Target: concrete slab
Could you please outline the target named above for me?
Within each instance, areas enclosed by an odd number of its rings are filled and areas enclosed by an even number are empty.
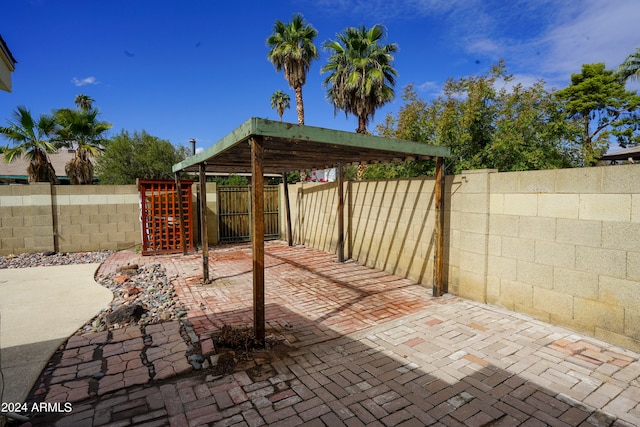
[[[0,269],[0,358],[3,380],[0,390],[3,402],[23,402],[40,374],[58,347],[84,324],[109,304],[113,297],[112,292],[96,283],[94,279],[94,275],[100,264],[85,264],[81,265],[52,266],[17,269]]]

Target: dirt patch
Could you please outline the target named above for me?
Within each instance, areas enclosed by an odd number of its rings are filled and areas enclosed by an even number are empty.
[[[287,356],[295,347],[288,343],[284,337],[271,334],[265,338],[265,346],[263,347],[255,340],[253,328],[243,327],[233,327],[224,325],[221,330],[211,336],[215,347],[215,355],[211,358],[212,362],[211,371],[214,375],[226,375],[245,370],[253,381],[262,381],[276,374],[271,363]]]

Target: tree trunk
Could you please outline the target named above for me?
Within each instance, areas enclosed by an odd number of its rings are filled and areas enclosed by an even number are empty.
[[[358,133],[363,134],[367,134],[365,117],[363,116],[358,116],[358,127],[356,131]]]
[[[36,149],[32,160],[31,160],[27,169],[28,177],[29,182],[49,182],[56,185],[57,178],[53,167],[50,162],[46,153],[40,149]]]
[[[304,108],[302,94],[302,86],[298,86],[295,88],[296,100],[296,108],[298,117],[298,121],[299,125],[304,125]]]
[[[594,166],[597,162],[596,158],[595,160],[595,155],[592,136],[589,133],[589,121],[588,117],[585,121],[585,136],[583,149],[584,155],[584,159],[585,163],[584,166]]]

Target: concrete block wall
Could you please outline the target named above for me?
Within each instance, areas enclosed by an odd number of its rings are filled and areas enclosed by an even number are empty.
[[[52,204],[56,246],[56,251],[63,252],[71,252],[105,250],[118,250],[132,247],[140,243],[141,239],[140,222],[140,204],[137,186],[133,185],[121,186],[102,185],[98,186],[52,186],[53,191]]]
[[[449,235],[445,242],[449,249],[449,256],[445,258],[446,268],[449,275],[448,284],[448,291],[464,297],[484,302],[486,301],[486,278],[488,266],[486,256],[489,239],[488,231],[490,220],[488,209],[489,205],[489,175],[493,170],[464,171],[461,175],[449,177],[445,183],[445,197],[449,200],[445,205],[445,228],[449,228]]]
[[[489,217],[486,282],[487,286],[486,297],[487,302],[532,315],[542,320],[574,329],[627,348],[640,349],[640,278],[639,272],[640,249],[640,168],[635,165],[575,169],[489,174]]]
[[[333,183],[297,183],[289,186],[289,201],[291,213],[292,234],[294,243],[306,245],[328,252],[337,252],[337,218],[336,214],[337,204],[337,185]],[[286,238],[286,215],[280,215],[282,235]],[[285,213],[285,199],[283,190],[281,188],[280,201],[280,211]]]
[[[134,185],[112,186],[108,185],[92,186],[53,186],[47,183],[19,186],[0,186],[0,255],[53,251],[58,252],[76,252],[106,250],[119,250],[133,247],[141,244],[140,218],[140,206],[138,188]],[[218,243],[216,183],[207,183],[208,236],[210,244]],[[198,184],[192,186],[193,198],[193,221],[197,224],[198,210],[196,193]],[[194,237],[199,240],[199,228],[194,224]]]
[[[445,278],[448,292],[531,315],[542,320],[567,327],[640,352],[640,185],[640,167],[636,165],[576,169],[499,173],[494,170],[467,171],[445,179]],[[433,209],[433,179],[345,182],[345,254],[359,263],[411,278],[428,287],[432,287],[434,214]],[[326,184],[300,184],[290,187],[294,242],[336,253],[337,209],[336,183]]]
[[[344,184],[345,204],[345,256],[356,260],[361,264],[407,277],[429,286],[433,284],[433,263],[435,244],[433,233],[435,225],[434,196],[434,179],[409,179],[402,180],[349,182]],[[304,183],[289,186],[294,242],[314,247],[324,251],[337,252],[337,183],[315,184]],[[286,231],[285,215],[282,215],[281,229]]]
[[[54,250],[54,236],[52,206],[52,188],[50,184],[33,184],[28,186],[0,186],[0,255],[19,254],[25,252],[45,252]]]

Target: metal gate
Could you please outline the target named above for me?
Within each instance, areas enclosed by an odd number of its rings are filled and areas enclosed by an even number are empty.
[[[250,241],[251,207],[251,186],[218,186],[218,208],[219,238],[221,243],[238,242]],[[279,238],[279,186],[275,185],[264,186],[264,193],[265,239],[270,240]]]
[[[175,181],[165,180],[138,180],[138,185],[140,196],[142,243],[142,255],[177,253],[182,252],[183,248],[180,227],[180,203],[182,203],[185,240],[188,250],[194,250],[193,241],[193,224],[191,188],[193,181],[181,181],[181,197],[178,197]]]

